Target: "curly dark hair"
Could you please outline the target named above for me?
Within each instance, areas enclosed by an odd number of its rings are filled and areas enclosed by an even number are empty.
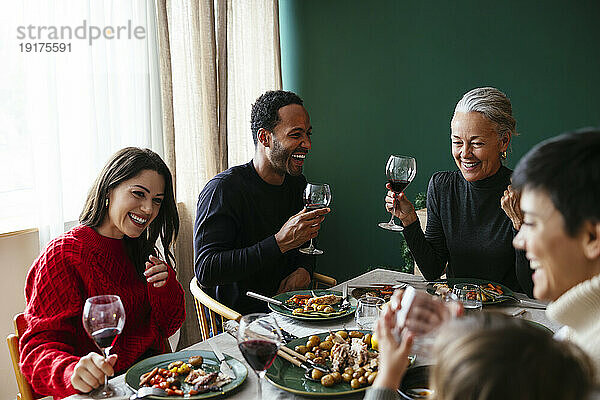
[[[259,97],[253,105],[251,112],[251,130],[255,146],[257,143],[257,133],[259,129],[263,128],[271,132],[280,120],[280,117],[278,111],[281,108],[290,104],[297,104],[303,106],[303,100],[297,95],[290,91],[276,90],[278,91],[268,91]]]

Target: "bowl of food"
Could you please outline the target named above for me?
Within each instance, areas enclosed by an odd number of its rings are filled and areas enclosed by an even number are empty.
[[[409,368],[404,377],[398,392],[401,398],[406,400],[425,399],[429,399],[433,398],[433,391],[429,386],[429,366],[419,366],[417,367]]]

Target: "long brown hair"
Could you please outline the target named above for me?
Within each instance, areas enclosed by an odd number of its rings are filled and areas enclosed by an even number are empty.
[[[594,368],[590,360],[581,349],[569,342],[555,340],[550,332],[532,325],[526,321],[508,317],[499,313],[482,312],[477,315],[467,317],[444,326],[436,340],[433,350],[435,361],[431,374],[431,385],[435,392],[435,400],[498,400],[502,399],[521,400],[542,399],[579,400],[585,398],[591,388],[594,377]]]
[[[145,268],[145,262],[151,254],[155,256],[160,253],[156,246],[157,239],[160,238],[166,262],[175,267],[175,260],[170,248],[172,242],[176,240],[179,228],[179,219],[174,196],[172,176],[167,166],[159,155],[150,150],[133,147],[127,147],[116,152],[108,161],[95,181],[89,192],[83,209],[79,217],[80,223],[90,227],[99,227],[107,216],[108,208],[105,201],[110,191],[124,181],[133,178],[145,170],[151,170],[156,172],[164,178],[165,184],[164,197],[157,216],[141,235],[137,238],[123,237],[127,252],[138,273],[142,279]]]

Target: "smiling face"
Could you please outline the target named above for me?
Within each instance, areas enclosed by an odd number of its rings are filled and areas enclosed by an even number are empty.
[[[538,299],[554,301],[573,286],[592,277],[594,273],[584,253],[584,246],[586,233],[582,231],[573,237],[569,236],[565,230],[564,219],[562,215],[555,207],[546,192],[537,190],[530,190],[526,188],[522,193],[520,206],[524,216],[524,222],[513,242],[515,248],[525,250],[527,258],[533,271],[534,297]]]
[[[451,123],[452,154],[456,164],[465,179],[470,182],[481,180],[493,175],[501,168],[501,153],[507,150],[510,140],[510,136],[500,139],[494,123],[478,112],[456,112]]]
[[[109,191],[109,201],[108,212],[102,223],[97,229],[98,233],[104,236],[119,239],[125,235],[131,238],[138,238],[142,233],[158,215],[164,195],[165,182],[163,177],[154,170],[143,170],[140,174],[119,184]]]
[[[268,156],[271,166],[275,173],[282,176],[286,173],[296,176],[301,174],[305,158],[311,147],[311,139],[312,129],[307,111],[301,105],[295,104],[290,104],[283,107],[278,110],[280,120],[272,131],[272,139]]]

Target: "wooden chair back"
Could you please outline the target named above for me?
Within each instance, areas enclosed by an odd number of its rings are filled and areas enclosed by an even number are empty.
[[[19,392],[17,395],[17,400],[35,400],[43,397],[43,396],[36,394],[33,390],[31,386],[22,373],[19,364],[20,359],[19,346],[19,338],[25,331],[28,326],[23,313],[18,313],[13,319],[15,334],[9,334],[7,337],[7,343]]]
[[[314,272],[313,273],[312,288],[314,289],[329,288],[337,285],[337,280],[334,278],[321,274]]]
[[[239,321],[242,315],[214,299],[201,289],[195,277],[190,281],[190,290],[194,297],[196,309],[202,337],[203,341],[219,333],[219,326],[223,327],[223,323],[227,320],[232,320]]]

